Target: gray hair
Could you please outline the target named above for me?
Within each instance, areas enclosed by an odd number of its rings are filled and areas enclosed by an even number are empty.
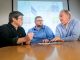
[[[71,19],[71,12],[69,10],[63,9],[63,11],[62,9],[60,13],[64,12],[65,13],[70,16]]]

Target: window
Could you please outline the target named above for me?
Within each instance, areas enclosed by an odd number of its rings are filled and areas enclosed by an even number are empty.
[[[59,20],[59,16],[58,18],[59,13],[66,5],[63,4],[65,3],[61,0],[55,0],[57,1],[53,0],[49,1],[51,0],[48,1],[44,0],[45,1],[35,0],[36,1],[31,0],[33,1],[29,0],[18,0],[16,4],[13,4],[18,6],[16,7],[14,6],[15,9],[23,13],[24,14],[23,27],[25,30],[27,34],[28,30],[34,26],[35,26],[34,20],[36,16],[42,16],[44,24],[45,25],[46,25],[51,28],[51,30],[55,33],[56,26],[60,23]],[[66,3],[66,0],[65,1]]]

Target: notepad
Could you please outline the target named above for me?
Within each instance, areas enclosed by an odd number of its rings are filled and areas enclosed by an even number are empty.
[[[64,42],[53,42],[49,43],[38,43],[38,44],[42,45],[46,45],[57,44],[55,45],[59,44],[62,44]]]

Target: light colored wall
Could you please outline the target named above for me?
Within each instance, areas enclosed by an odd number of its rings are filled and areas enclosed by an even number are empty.
[[[12,0],[0,0],[0,25],[5,24],[8,22],[8,16],[12,9],[11,6],[12,6],[11,1]]]
[[[73,18],[79,19],[80,21],[80,0],[69,0],[70,10],[73,16]]]

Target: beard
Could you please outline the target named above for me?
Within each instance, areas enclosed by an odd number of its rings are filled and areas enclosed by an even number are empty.
[[[39,28],[43,26],[41,25],[37,25],[38,28],[39,26]]]

